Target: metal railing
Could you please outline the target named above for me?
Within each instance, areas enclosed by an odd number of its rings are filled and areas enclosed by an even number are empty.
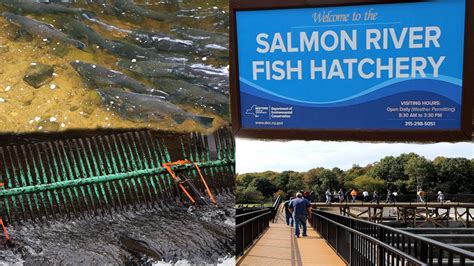
[[[421,236],[387,226],[349,217],[339,215],[317,210],[312,210],[314,217],[312,221],[312,225],[345,260],[352,265],[358,265],[365,262],[372,265],[394,265],[400,263],[403,265],[464,265],[467,263],[474,264],[474,253],[464,250]]]
[[[275,200],[271,208],[272,209],[271,218],[273,222],[276,222],[278,215],[277,216],[279,209],[281,202],[282,204],[283,198],[280,196],[278,196]]]
[[[239,256],[243,254],[245,249],[251,246],[257,238],[261,236],[266,230],[269,226],[271,220],[271,215],[272,211],[271,208],[267,208],[239,215],[236,215],[236,221],[238,220],[242,221],[236,225],[236,255]]]
[[[239,256],[243,254],[245,250],[252,245],[257,238],[258,238],[268,229],[270,222],[274,220],[278,212],[279,206],[282,200],[279,195],[273,204],[271,208],[266,208],[241,214],[235,216],[236,222],[236,255]]]

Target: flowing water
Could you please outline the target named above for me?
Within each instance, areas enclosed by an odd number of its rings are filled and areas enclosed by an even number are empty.
[[[27,5],[34,0],[20,4],[14,0],[0,0],[0,105],[0,133],[8,134],[108,128],[146,128],[175,131],[192,131],[211,132],[228,122],[228,65],[227,46],[228,14],[226,0],[152,1],[108,0],[93,0],[62,3],[58,6],[44,4],[37,9]],[[199,207],[191,211],[181,204],[150,210],[143,205],[124,212],[42,223],[17,224],[8,228],[14,246],[0,251],[0,262],[9,264],[46,265],[63,263],[72,264],[177,263],[221,263],[233,257],[234,237],[234,197],[230,194],[218,195],[219,206]],[[38,71],[32,82],[30,69]],[[51,7],[58,7],[60,11],[52,11]],[[143,31],[149,39],[143,40]]]
[[[0,252],[0,260],[5,263],[14,263],[30,265],[48,265],[62,263],[92,265],[135,263],[160,263],[164,262],[173,263],[185,261],[192,264],[214,264],[221,263],[233,255],[234,243],[234,218],[235,212],[233,208],[234,196],[225,194],[217,196],[218,206],[199,207],[191,211],[184,207],[171,206],[166,209],[154,210],[131,211],[104,216],[91,217],[75,220],[52,221],[48,224],[36,224],[30,223],[10,228],[9,232],[16,246]]]
[[[84,43],[85,48],[81,50],[64,42],[39,35],[31,34],[29,30],[9,22],[5,15],[0,17],[0,132],[9,132],[62,131],[71,129],[120,128],[148,128],[181,131],[212,131],[228,122],[228,84],[212,82],[217,79],[226,83],[228,79],[227,34],[228,21],[227,0],[191,0],[182,2],[136,1],[136,6],[165,14],[167,18],[163,21],[117,9],[115,2],[132,3],[128,1],[101,1],[94,0],[65,4],[69,8],[82,8],[82,12],[74,14],[62,14],[51,12],[31,12],[27,9],[18,7],[13,4],[16,0],[0,0],[0,13],[9,12],[52,25],[70,38]],[[81,61],[123,73],[148,88],[165,90],[169,95],[164,101],[170,101],[188,114],[213,118],[213,124],[205,126],[188,117],[175,119],[165,111],[142,106],[143,102],[124,96],[121,109],[99,94],[98,90],[103,88],[102,84],[87,84],[87,77],[81,76],[69,63],[75,61]],[[176,75],[150,75],[134,72],[118,63],[137,63],[150,60],[160,63],[172,61],[173,66],[181,64],[197,71],[202,82],[198,82],[190,76]],[[130,34],[138,31],[155,32],[163,35],[152,39],[176,40],[190,45],[191,50],[182,51],[174,47],[156,48],[145,44]],[[37,88],[24,81],[25,72],[31,65],[45,64],[54,67],[54,74],[46,83]],[[118,41],[132,46],[118,51],[98,45],[102,40],[97,41],[84,33],[84,29],[69,27],[63,22],[72,19],[88,27],[99,36],[110,43]],[[199,87],[192,97],[186,97],[185,92],[175,81],[187,82],[182,86],[193,84]],[[131,91],[122,84],[110,84],[106,87],[118,87],[125,92]],[[144,101],[151,99],[154,106],[161,106],[144,94]],[[214,97],[220,99],[219,106],[213,105]],[[206,93],[205,99],[200,101],[201,93]]]

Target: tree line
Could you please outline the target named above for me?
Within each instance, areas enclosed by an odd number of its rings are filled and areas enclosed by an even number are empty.
[[[323,195],[327,189],[336,190],[343,188],[344,190],[355,189],[361,192],[365,190],[370,192],[377,191],[382,192],[387,190],[396,191],[400,194],[415,194],[418,186],[428,193],[436,193],[440,191],[446,194],[474,194],[474,159],[437,157],[431,161],[424,157],[414,153],[407,153],[396,157],[392,156],[387,156],[374,163],[364,166],[354,165],[349,169],[344,171],[337,167],[330,169],[322,167],[317,167],[304,172],[289,171],[277,172],[269,171],[258,173],[239,174],[236,179],[236,204],[261,202],[277,195],[294,195],[298,190],[313,191],[318,195]]]

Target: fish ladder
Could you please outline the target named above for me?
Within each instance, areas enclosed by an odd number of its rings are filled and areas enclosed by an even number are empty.
[[[61,138],[33,143],[8,145],[0,147],[0,180],[5,184],[0,189],[0,214],[7,225],[27,221],[44,221],[52,219],[69,219],[85,217],[89,215],[105,215],[124,210],[136,210],[156,208],[166,208],[171,204],[189,204],[188,199],[179,188],[177,183],[169,174],[163,163],[186,159],[189,163],[172,166],[172,170],[177,174],[182,174],[192,181],[195,187],[201,194],[205,194],[207,187],[216,194],[232,192],[234,185],[234,143],[231,132],[228,128],[221,128],[214,133],[207,135],[199,133],[172,134],[149,130],[140,130],[109,134]],[[203,184],[202,175],[207,181]]]

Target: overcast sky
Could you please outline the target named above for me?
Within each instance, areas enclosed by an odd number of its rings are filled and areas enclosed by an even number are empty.
[[[305,141],[290,141],[286,142],[278,141],[264,141],[236,138],[236,170],[238,174],[253,172],[260,172],[268,170],[280,172],[286,170],[305,171],[318,166],[329,168],[338,167],[344,170],[348,169],[354,164],[358,164],[362,166],[378,161],[382,157],[390,155],[397,156],[403,153],[414,152],[427,158],[432,159],[438,156],[473,158],[473,142],[453,143],[417,144],[393,143],[395,144],[377,143],[339,142]]]

